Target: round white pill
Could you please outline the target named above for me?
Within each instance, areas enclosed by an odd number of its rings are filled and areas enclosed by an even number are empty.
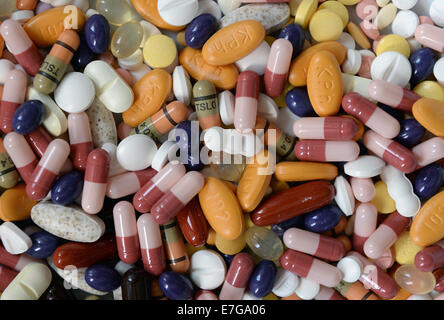
[[[417,4],[418,0],[392,0],[393,3],[398,9],[403,10],[407,10],[412,8]]]
[[[194,284],[198,287],[205,290],[213,290],[217,288],[223,284],[227,270],[226,265],[224,260],[217,252],[210,250],[200,250],[191,255],[190,277]]]
[[[276,121],[278,117],[279,109],[276,103],[272,98],[265,94],[261,93],[259,93],[258,102],[258,109],[257,111],[258,115],[271,122],[275,122]]]
[[[187,24],[193,20],[196,16],[198,11],[198,0],[158,0],[157,6],[160,17],[166,22],[174,26],[183,26]]]
[[[371,68],[371,76],[373,80],[384,80],[391,83],[404,87],[409,83],[411,76],[412,72],[412,68],[410,62],[405,56],[398,52],[393,51],[389,51],[383,53],[376,57],[372,63]]]
[[[73,72],[66,74],[54,92],[54,98],[56,103],[63,111],[71,113],[79,113],[85,111],[92,103],[95,97],[95,88],[93,83],[89,77],[82,73],[78,72]]]
[[[304,300],[311,300],[315,298],[316,297],[320,290],[320,284],[308,279],[301,277],[299,286],[298,287],[295,292],[297,296]]]
[[[351,49],[347,49],[347,57],[343,64],[342,65],[342,70],[344,73],[356,75],[357,74],[361,67],[362,63],[362,56],[359,51]]]
[[[444,27],[444,1],[440,0],[439,0],[432,2],[429,13],[431,18],[435,24],[441,27]]]
[[[348,256],[343,258],[338,262],[337,267],[338,269],[342,271],[343,275],[343,280],[347,282],[352,283],[357,282],[360,277],[363,271],[363,265],[361,261],[357,258],[353,256]]]
[[[276,296],[281,297],[286,297],[292,295],[295,291],[299,285],[300,281],[299,282],[299,277],[295,274],[280,267],[277,272],[276,278],[273,287],[272,291]]]
[[[410,10],[403,10],[398,12],[391,26],[393,33],[401,36],[407,39],[408,38],[413,37],[416,29],[419,24],[419,19],[418,15],[414,12]]]
[[[343,32],[340,36],[336,41],[337,41],[342,44],[342,45],[348,49],[355,49],[356,45],[356,43],[352,36],[349,33]]]
[[[149,137],[145,135],[141,134],[137,134],[129,136],[120,142],[117,148],[116,156],[119,163],[123,168],[129,171],[137,171],[146,169],[150,166],[157,150],[157,147],[154,141]]]
[[[439,83],[443,86],[444,86],[444,57],[442,57],[435,63],[433,71],[435,77]]]

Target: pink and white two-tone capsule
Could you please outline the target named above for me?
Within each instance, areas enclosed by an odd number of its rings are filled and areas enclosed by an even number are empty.
[[[371,178],[361,178],[351,177],[350,182],[354,197],[359,201],[363,203],[368,202],[370,202],[374,197],[376,193],[376,190],[373,182]]]
[[[271,97],[278,97],[283,91],[287,80],[287,76],[291,61],[293,51],[293,47],[291,43],[287,40],[281,38],[274,41],[271,48],[264,77],[265,90],[267,94]]]
[[[426,47],[428,47],[439,52],[444,53],[444,29],[437,26],[432,25],[428,24],[421,24],[416,28],[415,33],[415,39],[421,44]]]
[[[254,261],[252,257],[247,253],[242,252],[237,254],[233,259],[227,272],[225,280],[219,295],[219,300],[241,300],[246,288],[247,288],[249,279],[253,271],[254,267]]]
[[[119,258],[127,264],[135,264],[140,258],[140,250],[139,239],[137,231],[137,222],[134,208],[131,203],[125,201],[121,201],[114,206],[113,210],[113,214],[116,237],[116,241]]]
[[[27,83],[27,76],[23,71],[19,70],[11,70],[7,75],[6,80],[4,85],[3,94],[1,98],[0,111],[0,129],[5,133],[13,132],[12,121],[15,112],[20,105],[24,102],[25,98]]]
[[[257,73],[253,71],[245,71],[240,73],[237,81],[235,102],[234,121],[234,128],[241,133],[247,133],[252,131],[255,126],[256,119],[260,86],[260,79]]]
[[[299,160],[304,161],[333,162],[345,162],[352,161],[357,159],[360,151],[359,146],[355,141],[336,141],[314,140],[301,140],[296,143],[294,150],[296,156]]]
[[[353,119],[344,117],[304,117],[295,121],[293,126],[293,130],[296,136],[300,139],[332,140],[341,141],[353,140],[358,131],[358,126]]]
[[[393,108],[401,110],[405,112],[412,112],[412,107],[415,102],[422,97],[410,90],[401,87],[395,84],[390,83],[383,80],[373,80],[369,85],[368,89],[368,93],[371,98],[377,101],[387,105]]]
[[[371,203],[361,203],[356,209],[355,214],[353,239],[352,243],[354,250],[360,253],[364,254],[364,249],[363,251],[364,244],[371,235],[372,235],[376,228],[377,222],[378,213],[376,207]]]
[[[81,171],[85,171],[86,167],[87,159],[89,154],[94,148],[88,115],[84,112],[79,113],[73,113],[69,114],[68,119],[68,130],[71,148],[71,157],[73,161],[73,164],[76,169]]]
[[[5,136],[4,141],[4,146],[6,150],[20,174],[27,185],[31,180],[32,174],[38,163],[38,159],[27,142],[24,136],[19,134],[15,132],[10,132]]]
[[[20,271],[27,265],[31,263],[41,263],[42,261],[41,259],[33,258],[29,256],[25,253],[21,254],[12,254],[7,251],[1,243],[0,246],[0,265],[5,266],[16,271]]]
[[[145,184],[157,174],[156,170],[152,168],[149,168],[144,170],[123,173],[109,178],[106,191],[106,196],[112,199],[118,199],[135,193],[141,189]]]

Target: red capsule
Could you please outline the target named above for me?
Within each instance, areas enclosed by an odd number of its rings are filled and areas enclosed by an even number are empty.
[[[415,266],[422,272],[430,272],[436,269],[444,266],[444,239],[432,245],[423,249],[416,254],[414,262]]]
[[[15,132],[10,132],[5,136],[4,141],[4,146],[7,152],[11,158],[20,175],[27,185],[31,180],[32,174],[34,170],[38,163],[38,160],[31,148],[24,137],[24,136],[19,134]]]
[[[206,242],[209,232],[208,223],[203,213],[198,200],[195,196],[177,215],[177,221],[180,228],[184,237],[189,244],[196,247],[203,246]]]
[[[71,157],[75,168],[80,171],[86,171],[87,159],[89,154],[94,148],[88,115],[84,112],[80,113],[73,113],[69,114],[68,119],[68,127],[69,137],[71,149]]]
[[[2,291],[3,292],[14,279],[18,274],[18,272],[8,268],[4,266],[0,266],[0,291]]]
[[[137,232],[137,224],[135,211],[131,203],[125,201],[121,201],[114,206],[113,211],[114,225],[115,227],[117,247],[120,260],[121,260],[127,264],[135,264],[140,258],[140,249],[139,240]]]
[[[27,82],[27,78],[25,73],[20,70],[15,69],[8,72],[6,80],[4,86],[0,108],[0,128],[4,133],[8,133],[13,131],[12,122],[14,114],[18,107],[24,102],[26,93]]]
[[[440,292],[444,292],[444,268],[442,268],[435,270],[433,273],[435,277],[436,280],[435,291]]]
[[[16,271],[21,271],[24,267],[30,263],[41,262],[41,260],[34,258],[31,257],[25,254],[14,255],[9,253],[4,247],[1,243],[0,246],[0,264]]]
[[[296,143],[294,151],[297,158],[302,161],[332,162],[346,162],[356,160],[360,153],[359,145],[354,141],[336,141],[314,140],[301,140]]]
[[[293,126],[293,130],[296,136],[301,139],[331,140],[336,140],[341,141],[352,140],[356,135],[358,131],[358,126],[353,119],[345,117],[303,117],[303,118],[296,120]]]
[[[233,259],[228,270],[225,280],[219,295],[219,300],[241,300],[245,290],[248,286],[248,282],[254,267],[254,261],[252,257],[247,253],[238,253]]]

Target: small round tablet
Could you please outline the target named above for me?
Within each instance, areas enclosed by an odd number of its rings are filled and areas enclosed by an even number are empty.
[[[276,296],[281,297],[286,297],[292,295],[295,291],[299,285],[300,281],[299,282],[299,277],[295,274],[289,271],[282,268],[279,268],[277,272],[276,278],[273,287],[272,291]]]
[[[160,147],[156,153],[152,161],[151,167],[156,170],[159,171],[164,167],[169,160],[173,156],[175,155],[178,148],[175,142],[166,140]]]
[[[93,83],[88,76],[79,72],[72,72],[67,74],[66,74],[54,92],[54,98],[56,103],[63,111],[71,113],[79,113],[85,111],[92,103],[95,97],[95,88]]]
[[[258,99],[258,115],[271,122],[275,122],[276,121],[278,117],[279,109],[276,103],[272,98],[265,94],[261,93],[260,92]]]
[[[171,25],[176,26],[183,26],[187,24],[193,20],[196,16],[199,8],[198,0],[157,0],[157,6],[158,12],[161,18],[166,22]]]
[[[412,71],[412,67],[409,61],[405,56],[398,52],[392,51],[387,51],[377,56],[372,63],[371,68],[371,76],[373,80],[384,80],[391,83],[404,87],[409,83],[411,77]]]
[[[191,255],[190,273],[190,277],[194,284],[198,287],[205,290],[212,290],[217,288],[223,284],[227,270],[225,262],[223,258],[219,254],[214,251],[210,250],[200,250]]]
[[[357,282],[360,277],[363,271],[363,265],[361,261],[357,258],[353,256],[348,256],[343,258],[338,262],[337,267],[338,269],[342,271],[343,275],[343,280],[350,283]]]
[[[300,283],[298,287],[295,292],[297,296],[298,296],[303,300],[310,300],[314,299],[319,292],[320,290],[320,284],[306,278],[302,277],[300,279]]]
[[[414,12],[409,10],[403,10],[398,12],[391,26],[393,33],[401,36],[407,39],[413,37],[416,29],[419,24],[419,19],[418,15]]]
[[[125,169],[129,171],[137,171],[146,169],[150,166],[157,150],[157,147],[154,141],[149,137],[145,135],[141,134],[136,134],[127,137],[122,141],[118,145],[116,153],[117,159],[120,165]]]

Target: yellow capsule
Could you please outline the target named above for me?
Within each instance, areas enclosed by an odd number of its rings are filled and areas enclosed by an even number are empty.
[[[396,204],[395,202],[390,196],[387,189],[387,185],[382,181],[379,181],[375,183],[375,195],[371,202],[376,208],[379,213],[387,214],[391,213],[396,210]]]
[[[300,162],[282,162],[276,165],[275,176],[278,180],[283,181],[299,181],[322,180],[333,180],[337,176],[338,172],[336,165],[326,163],[306,162],[298,161]]]

